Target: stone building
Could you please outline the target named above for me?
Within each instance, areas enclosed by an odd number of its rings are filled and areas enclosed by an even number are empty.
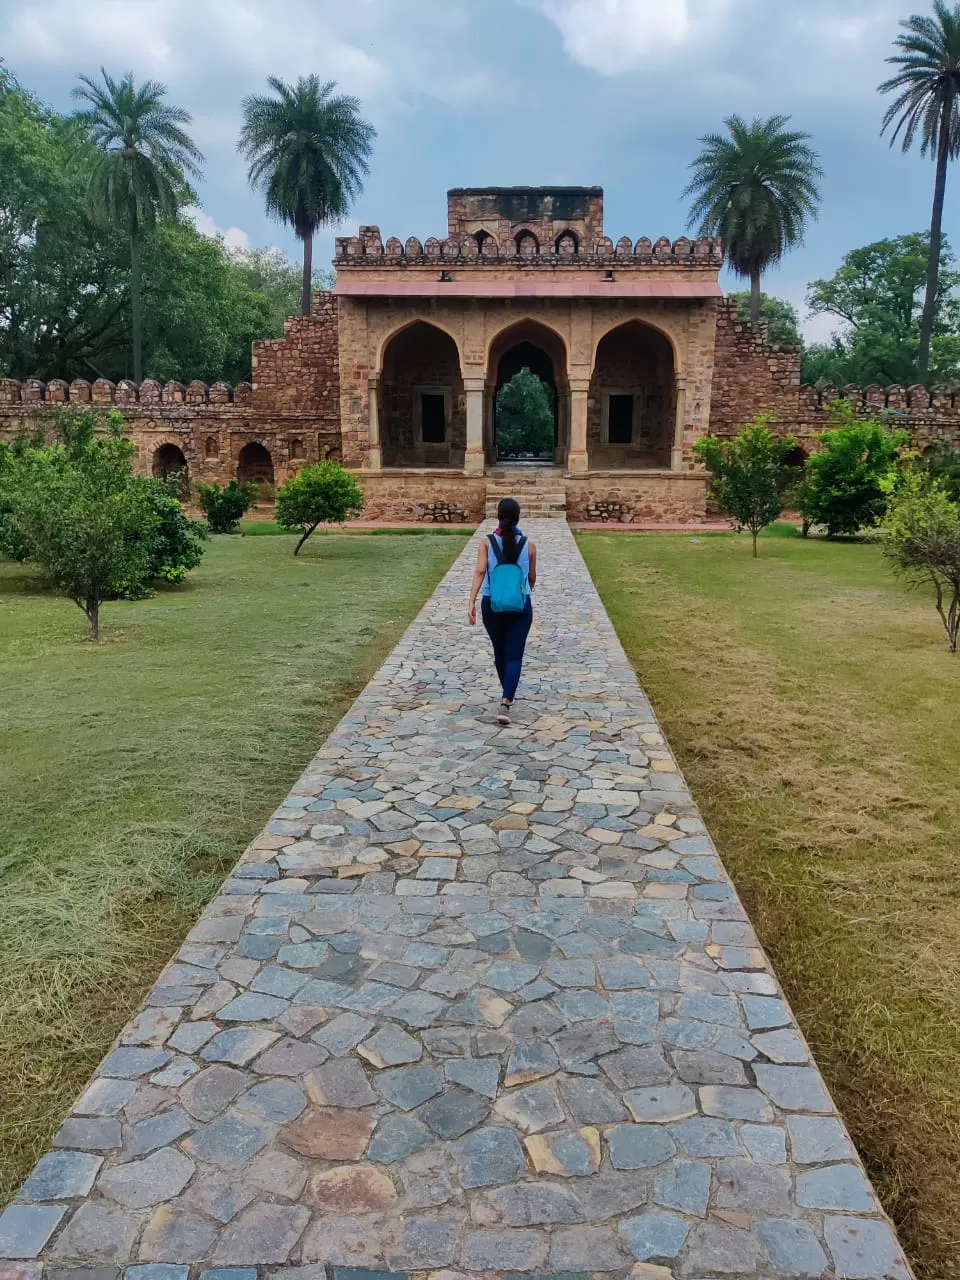
[[[572,518],[661,522],[702,520],[706,514],[706,481],[691,448],[708,429],[728,436],[758,412],[772,413],[781,429],[798,434],[808,450],[825,424],[824,405],[844,393],[866,409],[888,408],[902,414],[921,442],[959,439],[960,395],[931,397],[924,388],[801,389],[798,349],[770,346],[763,331],[738,318],[719,286],[722,255],[716,239],[612,239],[604,232],[602,188],[462,188],[448,192],[446,236],[384,240],[375,225],[336,241],[336,287],[315,295],[313,315],[288,320],[283,338],[253,343],[251,383],[236,387],[173,384],[0,382],[0,433],[43,417],[46,404],[69,401],[116,406],[124,415],[146,471],[186,470],[192,480],[246,478],[270,485],[316,459],[334,458],[359,471],[369,517],[389,519],[477,519],[500,493],[517,489],[529,508],[565,512]],[[495,402],[499,387],[526,366],[548,383],[554,407],[554,448],[534,465],[499,457]]]

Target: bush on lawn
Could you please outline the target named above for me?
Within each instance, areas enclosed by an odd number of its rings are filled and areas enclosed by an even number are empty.
[[[122,597],[139,598],[149,593],[148,582],[158,576],[177,583],[200,561],[202,527],[184,516],[179,501],[170,493],[170,483],[134,474],[135,446],[122,438],[123,421],[117,413],[104,416],[88,410],[65,410],[56,418],[56,442],[47,445],[41,435],[19,441],[2,455],[3,537],[36,566],[53,587],[74,601],[87,615],[93,639],[99,639],[99,614],[102,601]]]
[[[240,482],[232,479],[225,487],[215,484],[196,483],[196,489],[199,503],[206,517],[210,530],[214,533],[233,533],[237,531],[240,520],[257,498],[258,488],[254,482]]]
[[[900,429],[892,430],[873,419],[857,419],[852,404],[841,400],[830,406],[831,421],[837,425],[821,435],[819,451],[810,456],[799,496],[800,508],[805,524],[824,526],[829,538],[855,534],[862,529],[874,527],[883,519],[887,501],[886,480],[898,466],[899,452],[908,440],[908,432]]]
[[[302,534],[294,550],[294,555],[298,555],[305,542],[321,523],[343,523],[350,512],[360,512],[363,504],[363,494],[351,473],[334,461],[324,461],[300,469],[295,475],[283,483],[277,494],[275,517],[278,523],[286,530],[300,529]]]
[[[933,587],[937,612],[945,628],[950,652],[956,653],[960,631],[960,506],[951,500],[944,483],[920,468],[912,468],[888,486],[889,494],[884,524],[887,535],[883,550],[896,571],[917,587]]]
[[[767,416],[759,416],[730,441],[710,435],[694,444],[694,451],[711,473],[710,493],[722,511],[752,533],[753,555],[757,557],[757,540],[760,531],[779,517],[783,511],[787,494],[796,482],[798,469],[787,464],[787,458],[796,446],[795,438],[772,433]]]

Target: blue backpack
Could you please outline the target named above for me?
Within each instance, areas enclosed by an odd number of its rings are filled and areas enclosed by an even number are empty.
[[[505,563],[503,552],[494,535],[490,533],[488,540],[496,561],[495,565],[491,569],[488,555],[489,596],[491,608],[494,612],[519,613],[523,611],[526,605],[529,589],[526,575],[518,563]],[[527,541],[527,537],[520,537],[518,544],[518,557]]]

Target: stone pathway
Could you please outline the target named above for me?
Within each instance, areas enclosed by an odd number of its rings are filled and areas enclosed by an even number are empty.
[[[710,1278],[836,1277],[906,1280],[910,1272],[602,606],[567,526],[547,520],[529,528],[541,546],[542,579],[527,672],[512,728],[498,729],[487,640],[463,623],[474,541],[237,867],[114,1047],[0,1224],[0,1280],[59,1280],[76,1267],[90,1280],[183,1280],[249,1280],[288,1267],[305,1280],[371,1280],[364,1268],[454,1280],[461,1273]]]

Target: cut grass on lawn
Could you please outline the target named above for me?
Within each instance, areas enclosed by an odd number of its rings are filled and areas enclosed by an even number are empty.
[[[310,541],[296,561],[285,538],[212,538],[202,565],[183,586],[142,602],[105,605],[101,646],[87,643],[85,619],[73,604],[40,591],[26,567],[0,564],[0,1057],[0,1205],[16,1190],[105,1052],[227,871],[285,794],[460,550],[459,539],[328,536]]]
[[[960,1180],[957,1176],[960,1108],[960,659],[950,655],[930,595],[906,592],[892,577],[877,546],[766,537],[754,562],[749,538],[585,535],[579,541],[608,611],[649,695],[879,1191],[922,1280],[960,1277]]]

